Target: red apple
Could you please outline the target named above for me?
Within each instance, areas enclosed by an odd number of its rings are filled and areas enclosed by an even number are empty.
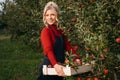
[[[95,1],[93,0],[89,0],[90,3],[93,3]]]
[[[75,59],[75,61],[78,65],[82,65],[82,61],[79,59]]]
[[[109,70],[107,69],[105,69],[103,70],[104,74],[108,74]]]
[[[78,80],[82,80],[82,78],[78,77]]]
[[[117,39],[116,37],[116,42],[119,43],[120,43],[120,37],[118,37]]]
[[[77,20],[77,18],[72,18],[72,22],[76,22]]]
[[[73,47],[74,50],[77,50],[78,48],[77,44],[76,46]]]

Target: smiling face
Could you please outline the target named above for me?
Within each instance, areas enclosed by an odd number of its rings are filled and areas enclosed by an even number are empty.
[[[55,23],[56,23],[57,16],[57,12],[53,9],[48,9],[45,14],[45,19],[47,23],[47,24],[51,25]]]

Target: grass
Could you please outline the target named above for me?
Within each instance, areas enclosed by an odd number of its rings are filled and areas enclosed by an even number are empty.
[[[40,52],[35,52],[30,48],[23,44],[20,44],[22,43],[16,41],[12,42],[11,42],[9,38],[4,38],[6,39],[1,39],[0,42],[0,80],[36,80],[38,75],[39,64],[40,64],[42,58],[41,58],[42,56]]]

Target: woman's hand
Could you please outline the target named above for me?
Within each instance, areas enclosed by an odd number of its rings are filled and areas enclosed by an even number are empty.
[[[60,76],[65,76],[65,74],[63,70],[64,66],[63,66],[59,64],[55,64],[54,67],[59,77]]]

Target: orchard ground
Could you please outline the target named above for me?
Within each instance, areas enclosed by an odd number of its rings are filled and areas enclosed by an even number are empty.
[[[0,68],[0,80],[36,80],[38,73],[38,69],[40,62],[42,58],[41,59],[42,55],[41,57],[40,52],[35,52],[30,48],[25,45],[20,43],[20,42],[15,41],[11,42],[10,39],[10,35],[0,35],[0,65],[1,63]]]

